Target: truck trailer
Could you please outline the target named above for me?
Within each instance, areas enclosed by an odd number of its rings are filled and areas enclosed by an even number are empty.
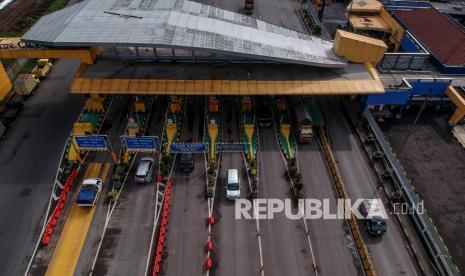
[[[254,5],[254,0],[245,0],[245,7],[244,9],[246,14],[250,14],[249,15],[253,13]]]
[[[313,123],[312,118],[308,109],[306,105],[305,105],[301,96],[289,96],[288,99],[288,106],[291,112],[295,133],[297,140],[301,143],[310,143],[313,138]]]

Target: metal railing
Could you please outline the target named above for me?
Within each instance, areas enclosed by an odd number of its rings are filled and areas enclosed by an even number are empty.
[[[369,124],[370,128],[383,151],[390,165],[395,176],[400,184],[399,188],[403,195],[407,204],[412,212],[409,212],[412,220],[426,247],[440,275],[460,275],[460,273],[437,230],[432,220],[425,210],[427,209],[423,209],[422,212],[418,212],[418,206],[421,201],[406,173],[401,166],[399,161],[386,140],[383,133],[377,124],[369,110],[366,110],[363,114]]]
[[[397,71],[401,70],[424,71],[425,61],[429,58],[430,54],[426,48],[407,30],[404,39],[409,39],[419,48],[420,52],[390,52],[386,53],[381,61],[378,65],[378,68],[382,71]]]

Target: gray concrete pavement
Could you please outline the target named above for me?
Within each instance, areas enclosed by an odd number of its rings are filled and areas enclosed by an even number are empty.
[[[285,213],[276,213],[274,219],[268,219],[260,221],[260,226],[263,248],[263,258],[265,275],[313,275],[312,260],[310,251],[305,233],[304,225],[302,219],[295,220],[291,220],[285,217]],[[259,161],[259,198],[288,199],[292,199],[293,196],[290,191],[290,185],[285,176],[286,171],[276,139],[273,127],[259,130],[259,153],[258,157]],[[293,214],[298,213],[294,207]]]
[[[138,154],[133,165],[108,225],[96,263],[93,275],[144,275],[153,226],[154,209],[156,202],[156,189],[154,185],[155,180],[148,184],[139,184],[134,182],[135,171],[140,158],[148,156],[156,159],[155,172],[158,170],[158,154]],[[166,101],[164,101],[164,97],[160,97],[154,104],[148,123],[146,135],[161,136],[164,115],[166,110]],[[93,258],[95,255],[95,251],[89,255]],[[92,243],[97,244],[98,239]]]
[[[71,95],[68,93],[73,75],[79,63],[71,60],[59,60],[46,80],[42,81],[38,89],[32,97],[25,102],[24,109],[4,140],[0,142],[0,222],[0,275],[20,275],[24,273],[37,240],[39,236],[57,169],[65,142],[72,128],[73,123],[77,118],[82,109],[84,101],[82,96]]]
[[[330,138],[338,165],[345,183],[347,190],[353,201],[360,198],[381,198],[381,188],[377,186],[376,182],[371,174],[367,163],[357,143],[357,138],[350,128],[343,115],[341,107],[336,98],[331,98],[327,99],[322,99],[322,108],[325,116]],[[379,275],[397,275],[401,274],[412,275],[416,275],[417,271],[411,258],[409,251],[398,226],[390,215],[388,222],[388,228],[386,234],[381,237],[374,237],[369,235],[362,231],[365,242],[367,245],[376,270]],[[360,223],[361,229],[364,229],[363,224]]]
[[[305,31],[295,10],[301,6],[297,0],[255,0],[254,9],[253,13],[250,16],[264,21],[270,23],[274,24],[301,32]],[[244,10],[245,0],[194,0],[197,2],[217,7],[223,9],[244,14]]]
[[[216,246],[215,254],[217,265],[214,275],[228,276],[241,275],[260,275],[260,269],[259,246],[258,244],[256,222],[254,219],[249,220],[245,219],[235,219],[235,203],[225,198],[225,187],[227,184],[227,173],[228,169],[238,169],[241,183],[241,198],[247,198],[249,195],[249,189],[247,176],[242,153],[222,153],[214,205],[214,214],[217,221],[213,229],[213,239]],[[223,133],[222,138],[224,142],[240,142],[240,133],[238,118],[238,97],[233,100],[229,97],[227,103],[223,99]]]
[[[307,221],[315,249],[315,256],[318,267],[318,271],[319,275],[359,275],[364,274],[355,244],[346,221],[342,219],[314,219]],[[328,199],[331,207],[331,212],[335,213],[337,209],[337,195],[322,152],[316,139],[309,144],[298,144],[298,151],[299,167],[303,177],[304,188],[303,188],[306,198],[318,199],[321,200]]]
[[[203,154],[194,154],[194,169],[191,173],[182,172],[179,168],[179,154],[175,165],[172,177],[172,190],[167,229],[166,240],[165,239],[167,257],[162,262],[162,275],[190,275],[195,276],[202,275],[204,270],[203,266],[206,256],[205,247],[208,237],[206,220],[208,216],[208,208],[206,195],[205,172],[205,160]],[[196,142],[203,140],[203,122],[204,105],[202,102],[203,98],[198,97],[194,103],[189,103],[186,112],[181,135],[181,141],[191,140]]]

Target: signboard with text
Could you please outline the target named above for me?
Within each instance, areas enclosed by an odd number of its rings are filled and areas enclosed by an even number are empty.
[[[139,137],[123,137],[126,146],[128,151],[133,152],[156,152],[157,150],[157,137],[151,136],[141,136]]]
[[[205,144],[201,143],[174,143],[176,144],[171,144],[170,149],[171,152],[174,153],[201,153],[205,152]]]
[[[77,148],[80,150],[86,150],[103,151],[108,150],[108,145],[106,140],[108,136],[102,135],[83,135],[81,136],[74,136],[74,139],[76,143]]]

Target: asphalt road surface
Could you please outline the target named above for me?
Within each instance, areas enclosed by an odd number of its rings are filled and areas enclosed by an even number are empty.
[[[22,112],[4,139],[0,143],[0,199],[1,203],[0,214],[0,269],[2,275],[20,275],[24,273],[37,240],[39,236],[57,169],[65,142],[72,129],[73,123],[81,112],[84,101],[83,96],[70,95],[68,91],[75,71],[80,63],[70,60],[58,60],[47,79],[42,81],[34,96],[27,100]]]
[[[381,189],[377,186],[366,161],[357,143],[357,138],[346,121],[342,112],[342,108],[336,98],[330,98],[321,100],[330,138],[338,165],[346,186],[347,190],[353,201],[357,199],[376,198],[381,198]],[[416,275],[417,272],[402,236],[400,230],[393,217],[390,216],[388,220],[388,228],[386,234],[381,237],[377,237],[369,236],[365,231],[361,231],[370,252],[376,270],[379,275]],[[360,223],[361,230],[365,229],[361,223]]]
[[[86,236],[86,239],[82,248],[75,270],[75,275],[88,275],[91,270],[93,261],[98,248],[108,211],[107,193],[111,190],[112,184],[111,180],[104,183],[101,196],[97,203],[94,215]],[[113,149],[118,150],[120,142],[120,135],[124,134],[126,127],[126,117],[129,112],[131,112],[131,105],[127,103],[131,101],[132,97],[124,96],[115,96],[100,133],[108,135],[112,145]],[[102,163],[113,162],[109,152],[91,152],[87,158],[86,163]],[[109,171],[109,180],[114,169],[113,168]]]
[[[308,219],[307,223],[309,227],[313,244],[315,249],[316,260],[319,275],[362,275],[363,271],[356,247],[348,226],[344,219]],[[303,190],[306,198],[325,200],[329,200],[329,204],[331,213],[335,213],[337,209],[337,194],[322,153],[318,143],[317,136],[310,144],[298,144],[298,155],[299,167],[303,177],[303,182],[304,186]]]
[[[153,226],[154,211],[156,202],[156,192],[155,179],[158,168],[158,154],[138,154],[130,171],[128,177],[109,222],[99,255],[95,266],[94,275],[144,275],[149,249]],[[161,136],[165,111],[166,111],[166,102],[163,97],[159,97],[153,104],[145,136]],[[153,177],[151,183],[135,183],[134,179],[138,161],[143,157],[150,157],[155,159],[155,164]]]
[[[302,32],[306,32],[296,12],[296,9],[301,8],[299,2],[294,0],[255,0],[253,13],[250,16],[264,21],[270,23],[297,31]],[[198,2],[245,15],[244,8],[245,0],[194,0]]]
[[[305,233],[304,223],[302,219],[293,220],[286,218],[285,214],[282,212],[275,214],[274,219],[265,219],[260,221],[260,229],[263,247],[263,258],[265,275],[313,275],[312,260],[310,251]],[[275,136],[274,127],[259,130],[259,190],[258,198],[277,199],[292,199],[293,196],[290,191],[290,185],[285,176],[286,171]],[[297,213],[294,207],[293,214]]]
[[[227,275],[260,275],[259,245],[258,244],[256,222],[254,219],[235,219],[235,202],[225,199],[228,169],[236,169],[239,171],[241,195],[243,199],[247,198],[249,194],[249,187],[242,153],[222,153],[214,205],[214,214],[217,221],[213,229],[214,244],[216,244],[215,256],[217,257],[217,267],[213,275],[229,276]],[[222,140],[225,142],[240,142],[240,136],[238,107],[238,103],[230,98],[226,101],[223,101],[223,136]]]
[[[180,154],[177,156],[172,177],[172,191],[170,203],[166,239],[165,241],[167,257],[162,262],[161,274],[169,276],[174,275],[190,275],[195,276],[202,275],[204,271],[203,265],[206,256],[205,247],[208,236],[206,220],[208,216],[208,208],[206,195],[205,172],[205,160],[203,154],[194,154],[194,169],[191,173],[183,172],[179,169]],[[195,97],[195,102],[188,102],[181,135],[181,141],[191,140],[195,142],[203,141],[203,122],[204,106],[200,97]]]

